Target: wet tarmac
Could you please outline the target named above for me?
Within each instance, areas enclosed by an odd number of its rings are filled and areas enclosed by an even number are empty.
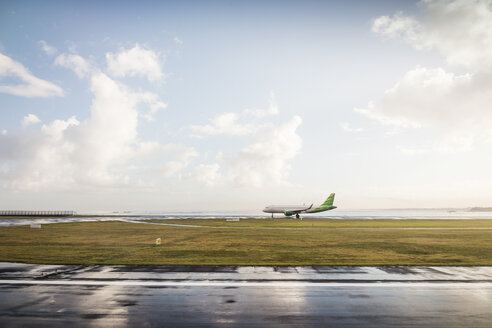
[[[492,267],[238,267],[206,266],[68,266],[0,263],[0,327],[59,326],[96,327],[217,327],[221,326],[246,327],[266,326],[271,327],[434,327],[438,326],[457,327],[489,327],[492,320]]]

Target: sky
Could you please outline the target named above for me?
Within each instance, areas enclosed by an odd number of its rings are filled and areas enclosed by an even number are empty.
[[[103,211],[259,211],[268,204],[321,203],[332,191],[336,193],[335,205],[342,209],[417,208],[492,206],[492,0],[360,1],[1,1],[0,6],[0,209]]]

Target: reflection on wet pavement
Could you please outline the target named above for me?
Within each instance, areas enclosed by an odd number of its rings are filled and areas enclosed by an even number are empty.
[[[172,327],[195,326],[213,327],[220,326],[241,326],[296,327],[315,326],[354,327],[422,326],[427,327],[445,326],[450,327],[488,327],[492,321],[492,267],[273,267],[159,266],[149,267],[127,266],[81,266],[31,265],[8,263],[0,263],[0,326],[91,326],[102,327],[165,326]]]

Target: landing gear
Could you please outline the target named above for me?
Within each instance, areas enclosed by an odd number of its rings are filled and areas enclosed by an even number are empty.
[[[300,219],[300,218],[299,214],[296,214],[296,219]]]
[[[272,215],[272,220],[274,218],[273,213],[271,213]]]

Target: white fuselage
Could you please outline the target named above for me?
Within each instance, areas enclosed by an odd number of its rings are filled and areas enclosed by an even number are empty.
[[[279,213],[292,212],[296,212],[305,211],[309,209],[311,207],[304,205],[272,205],[265,207],[262,212],[271,213]]]

